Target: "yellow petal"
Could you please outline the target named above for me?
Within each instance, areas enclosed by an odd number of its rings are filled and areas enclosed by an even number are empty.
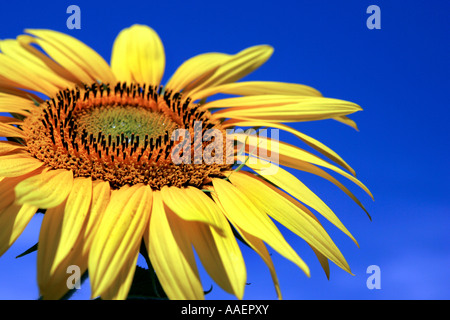
[[[66,243],[66,239],[71,240],[67,237],[71,227],[67,225],[67,218],[66,211],[72,209],[68,207],[68,202],[64,201],[56,207],[46,210],[39,235],[38,257],[38,283],[42,299],[59,299],[69,290],[68,281],[70,276],[69,267],[79,268],[80,276],[86,271],[87,267],[86,259],[81,255],[82,245],[81,241],[72,242],[70,246]],[[81,238],[83,231],[82,229],[78,236]],[[74,229],[80,229],[76,225]],[[61,250],[64,246],[65,250]]]
[[[127,277],[122,274],[128,275],[135,267],[135,265],[130,265],[130,261],[134,261],[138,253],[141,242],[144,232],[148,225],[152,200],[152,192],[148,185],[137,184],[132,187],[112,193],[109,204],[102,219],[96,235],[93,241],[88,260],[92,292],[92,297],[102,296],[106,293],[111,296],[116,296],[117,291],[124,290],[128,292],[129,288],[122,288],[123,282]]]
[[[319,141],[290,127],[283,124],[266,122],[264,121],[252,121],[230,120],[232,121],[227,121],[222,125],[226,128],[230,126],[259,127],[271,127],[286,131],[293,134],[310,146],[338,164],[350,171],[355,176],[355,171],[335,152]]]
[[[22,205],[11,204],[11,205],[0,211],[0,256],[9,249],[9,248],[17,239],[22,233],[25,228],[38,209],[37,207],[26,205]],[[4,196],[2,193],[2,197]]]
[[[31,177],[19,183],[15,188],[17,203],[22,204],[27,203],[42,208],[49,208],[56,207],[64,201],[72,190],[73,178],[72,172],[64,169],[60,169],[56,170],[51,170]]]
[[[229,177],[230,181],[237,186],[239,190],[248,196],[256,206],[260,207],[260,209],[266,212],[273,218],[300,237],[341,268],[351,273],[348,265],[345,259],[330,237],[319,223],[300,208],[277,193],[256,178],[248,174],[239,172],[234,172]],[[302,189],[298,189],[300,193],[303,193]],[[294,188],[298,187],[295,184]]]
[[[214,281],[223,289],[228,292],[235,295],[238,299],[242,299],[246,281],[246,272],[245,263],[238,245],[228,222],[219,208],[205,193],[195,188],[188,188],[183,190],[189,197],[202,206],[207,207],[209,212],[214,215],[214,219],[221,226],[220,230],[203,223],[191,222],[187,222],[183,228],[191,241],[200,259],[206,270]]]
[[[337,167],[305,151],[284,143],[280,143],[280,164],[282,164],[294,168],[300,168],[304,162],[308,162],[319,166],[327,168],[336,172],[345,177],[357,185],[362,189],[373,199],[373,196],[369,189],[360,181],[351,175]]]
[[[270,122],[293,122],[319,120],[327,119],[352,113],[361,110],[361,107],[353,103],[347,101],[335,99],[318,97],[296,96],[268,95],[262,95],[258,96],[251,96],[223,99],[210,102],[204,105],[203,108],[228,108],[213,113],[213,118],[218,119],[232,118],[246,120],[264,120]]]
[[[25,138],[24,132],[18,128],[8,124],[2,123],[0,123],[0,136],[7,137]]]
[[[298,179],[287,171],[279,167],[276,173],[270,172],[265,169],[268,167],[264,167],[264,162],[261,164],[256,164],[247,162],[247,166],[283,190],[318,212],[331,222],[343,232],[347,235],[357,244],[356,240],[329,207],[313,192]]]
[[[275,225],[265,213],[260,210],[240,191],[230,183],[222,179],[215,178],[213,181],[214,190],[227,218],[235,225],[239,226],[243,230],[252,235],[264,241],[280,254],[294,263],[300,268],[309,276],[309,268],[290,246],[286,241]]]
[[[323,103],[327,101],[339,103],[345,103],[353,106],[352,109],[362,109],[358,106],[346,101],[336,99],[310,96],[299,96],[275,94],[267,94],[265,95],[255,95],[239,97],[228,98],[215,100],[204,104],[203,108],[207,109],[228,108],[234,109],[243,108],[249,108],[249,110],[253,110],[254,108],[265,107],[278,107],[296,105],[309,104],[314,102]]]
[[[82,81],[73,74],[63,65],[58,64],[58,63],[36,47],[32,44],[39,46],[39,42],[44,42],[40,39],[29,35],[18,35],[17,40],[24,49],[34,57],[35,57],[34,61],[43,64],[54,73],[60,77],[68,81],[67,87],[71,87],[73,84],[82,85]],[[50,50],[54,50],[53,48]]]
[[[115,75],[119,81],[129,82],[133,81],[143,84],[159,85],[163,75],[165,67],[165,55],[163,45],[157,33],[152,29],[147,26],[137,24],[121,31],[117,37],[114,43],[111,60],[111,67]]]
[[[248,81],[244,82],[240,82],[230,83],[210,88],[207,88],[198,92],[191,97],[194,101],[198,99],[202,99],[215,94],[220,93],[226,94],[247,96],[256,95],[282,95],[286,96],[290,95],[297,96],[322,96],[320,92],[313,88],[308,86],[299,84],[278,82],[262,81]]]
[[[358,131],[359,131],[358,126],[357,128],[356,122],[345,116],[337,116],[339,117],[335,117],[334,119],[353,128]]]
[[[42,167],[43,163],[36,159],[31,157],[26,153],[16,153],[14,154],[0,155],[0,176],[7,177],[11,177],[22,176],[32,172]]]
[[[20,63],[7,56],[4,54],[0,54],[0,76],[7,80],[6,82],[16,87],[25,89],[33,91],[41,92],[49,96],[51,96],[60,90],[51,83],[40,77],[39,74],[35,73],[28,69]]]
[[[12,95],[8,94],[0,94],[0,112],[16,113],[22,115],[29,116],[30,115],[29,111],[35,109],[36,107],[33,101],[29,97],[25,98]],[[30,97],[32,96],[30,93]]]
[[[203,289],[197,269],[194,254],[189,239],[187,239],[185,231],[181,227],[181,219],[166,206],[165,207],[160,192],[156,191],[154,194],[153,205],[149,230],[145,237],[146,245],[152,265],[161,284],[165,292],[170,299],[178,300],[191,299],[204,299]]]
[[[127,299],[129,291],[131,287],[133,280],[135,272],[135,268],[137,261],[139,252],[136,252],[134,258],[132,257],[125,262],[125,264],[120,271],[115,281],[116,285],[112,286],[105,290],[105,291],[102,295],[102,300],[123,300]]]
[[[29,112],[23,109],[19,109],[12,106],[8,106],[4,107],[5,106],[0,106],[0,112],[6,113],[17,114],[24,116],[29,116],[30,114]],[[2,136],[6,136],[8,135],[4,135]],[[2,135],[1,133],[0,135]]]
[[[161,189],[161,194],[166,205],[181,218],[188,221],[199,221],[211,225],[220,230],[221,226],[219,221],[217,221],[217,215],[215,215],[210,206],[204,206],[200,199],[204,199],[203,196],[205,196],[202,191],[192,187],[189,187],[185,189],[181,189],[177,187],[168,187],[166,186]]]
[[[273,52],[273,47],[266,45],[258,45],[260,46],[255,46],[245,49],[233,56],[223,64],[208,78],[195,86],[186,89],[192,94],[206,88],[212,87],[227,83],[235,82],[258,68],[269,59]]]
[[[72,72],[73,72],[75,68],[77,73],[83,74],[83,78],[79,78],[80,80],[85,79],[85,80],[89,79],[91,83],[99,81],[105,83],[115,83],[116,80],[109,66],[101,56],[82,42],[66,34],[50,30],[34,29],[27,29],[26,32],[39,37],[38,42],[48,54],[63,66]],[[65,64],[69,61],[69,65]],[[48,48],[50,52],[46,50]]]
[[[8,178],[2,177],[0,180],[0,230],[3,230],[0,233],[0,256],[11,246],[23,231],[30,220],[38,208],[32,206],[26,205],[21,206],[14,203],[15,198],[14,187],[21,181],[27,177],[27,176]]]
[[[356,203],[363,209],[369,218],[370,219],[372,218],[371,217],[369,213],[365,207],[353,193],[334,177],[322,169],[316,166],[306,162],[300,163],[301,162],[297,163],[296,169],[311,173],[315,175],[319,176],[331,182],[338,187],[345,193]]]
[[[92,193],[92,201],[87,223],[86,228],[83,245],[83,255],[87,257],[94,238],[100,225],[102,217],[110,201],[111,189],[109,184],[110,183],[98,180],[94,182]]]
[[[11,97],[27,99],[30,101],[31,96],[36,102],[42,103],[44,100],[35,94],[28,91],[26,91],[16,88],[16,85],[2,76],[0,76],[0,94],[1,100],[0,98],[0,103],[1,108],[5,107],[1,105],[2,100],[3,100],[3,97],[7,96]],[[33,107],[35,107],[34,104],[33,102]]]
[[[130,83],[133,82],[133,77],[132,72],[128,66],[128,46],[130,29],[128,28],[122,30],[117,36],[114,42],[111,57],[111,68],[118,81],[126,82]]]
[[[184,90],[187,86],[195,87],[195,85],[203,81],[214,73],[217,68],[218,68],[230,58],[230,55],[221,53],[204,53],[196,56],[184,62],[175,72],[165,86],[174,92],[178,92]]]
[[[304,150],[292,145],[279,141],[273,141],[270,139],[260,136],[254,139],[249,139],[249,135],[239,133],[235,133],[232,137],[241,143],[250,146],[250,149],[259,148],[258,157],[267,160],[272,160],[265,156],[271,152],[271,157],[275,158],[278,156],[279,165],[283,165],[288,167],[300,169],[305,162],[309,163],[330,169],[352,181],[352,182],[356,184],[368,194],[373,200],[373,196],[369,189],[360,181],[351,175],[339,168]]]
[[[16,40],[8,39],[9,40],[0,41],[0,48],[2,52],[16,61],[33,73],[38,74],[44,79],[60,89],[64,89],[72,84],[58,75],[52,70],[41,60],[27,50]]]
[[[327,279],[330,279],[330,272],[328,260],[326,256],[321,253],[316,249],[313,247],[311,247],[314,252],[316,255],[326,275]]]
[[[253,236],[237,226],[236,228],[244,240],[263,260],[268,267],[272,278],[278,299],[282,299],[282,296],[277,275],[276,272],[275,267],[271,258],[271,254],[268,251],[263,241]]]
[[[68,292],[77,281],[81,281],[81,277],[87,272],[87,259],[81,253],[82,244],[78,243],[59,266],[55,270],[52,275],[45,278],[45,280],[39,280],[39,276],[42,272],[38,263],[38,282],[41,299],[46,300],[59,300]],[[39,247],[38,249],[38,256],[39,254]],[[80,275],[80,278],[76,277]]]
[[[234,295],[239,299],[243,298],[246,281],[246,272],[245,263],[232,231],[228,225],[226,225],[226,235],[221,235],[215,230],[203,224],[194,222],[189,224],[187,231],[190,235],[195,249],[205,269],[214,281],[225,291]]]
[[[0,141],[0,154],[5,154],[16,151],[24,151],[24,146],[18,143],[9,141]]]
[[[92,190],[92,182],[91,178],[77,178],[73,180],[73,186],[67,199],[63,217],[60,227],[61,229],[60,241],[56,244],[57,248],[50,271],[51,273],[58,266],[61,261],[65,258],[75,245],[77,241],[83,240],[86,221],[88,216],[89,210],[91,204]]]
[[[237,231],[248,245],[261,257],[268,267],[273,281],[278,298],[281,299],[282,297],[281,290],[280,290],[278,278],[270,255],[266,247],[261,239],[257,238],[246,232],[237,225],[233,225]],[[212,192],[211,195],[214,200],[220,208],[224,211],[224,210],[215,192]]]
[[[0,194],[2,195],[0,198],[0,210],[2,210],[7,207],[11,205],[15,200],[15,194],[14,190],[17,184],[20,182],[33,175],[34,174],[29,174],[25,175],[16,177],[1,177],[0,180]]]
[[[301,209],[303,212],[308,214],[312,218],[319,224],[321,225],[319,221],[309,209],[301,203],[296,200],[289,195],[272,184],[264,180],[260,179],[260,181],[284,198],[289,201],[295,206]],[[328,279],[330,278],[330,273],[328,259],[322,254],[313,247],[311,246],[312,249],[316,255]],[[248,175],[252,175],[248,172],[240,171],[240,172]]]
[[[61,234],[61,230],[60,226],[64,217],[65,201],[57,206],[46,211],[41,226],[39,236],[38,257],[37,261],[38,265],[38,283],[41,288],[41,291],[45,291],[46,284],[52,277],[51,267],[56,253]]]
[[[17,183],[21,181],[19,178],[6,178],[2,177],[0,181],[0,194],[2,195],[0,198],[0,211],[8,207],[13,203],[15,199],[14,188],[17,184]]]
[[[13,125],[20,125],[24,122],[22,120],[8,116],[0,116],[0,123],[4,124]]]
[[[73,54],[66,48],[54,42],[45,40],[40,38],[34,38],[34,42],[45,52],[60,65],[64,67],[66,70],[70,70],[71,76],[76,78],[77,82],[86,83],[91,83],[96,80],[88,74],[74,59],[76,60]]]

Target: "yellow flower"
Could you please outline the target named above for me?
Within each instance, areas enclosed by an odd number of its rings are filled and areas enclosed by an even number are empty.
[[[324,97],[313,88],[298,84],[271,82],[236,82],[263,64],[273,53],[272,47],[265,45],[250,47],[236,54],[210,53],[201,54],[184,62],[165,85],[161,85],[165,64],[165,55],[162,43],[155,31],[144,25],[135,25],[122,31],[115,40],[110,66],[92,49],[68,35],[48,30],[27,30],[27,35],[0,42],[0,110],[14,117],[0,117],[0,135],[9,139],[0,143],[0,254],[4,253],[20,235],[37,210],[45,211],[39,236],[37,267],[40,293],[44,299],[60,299],[67,291],[67,268],[74,265],[88,272],[93,296],[108,299],[125,299],[131,286],[142,241],[163,290],[170,299],[203,299],[204,295],[195,260],[194,249],[211,278],[226,291],[243,299],[246,277],[246,267],[236,240],[237,235],[259,254],[270,270],[277,294],[282,298],[275,270],[266,245],[294,263],[309,276],[309,268],[286,241],[271,219],[276,220],[310,244],[328,275],[328,259],[351,274],[347,262],[311,210],[315,210],[357,242],[328,206],[299,180],[276,164],[312,173],[331,181],[365,210],[357,198],[342,184],[321,168],[330,169],[357,184],[370,195],[370,191],[354,177],[354,171],[341,157],[320,142],[281,123],[333,119],[355,127],[347,115],[362,109],[354,103]],[[238,131],[229,137],[227,130],[241,127],[273,128],[291,133],[335,163],[331,163],[302,149],[263,135],[261,131],[252,136]],[[206,102],[209,97],[221,93],[234,97]],[[185,133],[182,139],[174,139],[174,133]],[[213,138],[204,138],[211,132],[220,132]],[[174,163],[174,155],[182,162]]]

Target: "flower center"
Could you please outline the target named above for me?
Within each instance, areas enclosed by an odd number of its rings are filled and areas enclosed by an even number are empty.
[[[25,142],[29,153],[52,168],[72,170],[75,177],[90,177],[94,180],[108,181],[113,188],[140,183],[148,184],[152,189],[159,189],[165,186],[185,187],[190,185],[200,187],[211,182],[211,177],[223,177],[222,172],[230,169],[231,165],[227,164],[225,160],[221,163],[173,163],[172,158],[172,151],[177,150],[179,141],[173,138],[174,131],[180,128],[191,133],[191,144],[194,144],[194,129],[201,123],[201,136],[207,129],[216,129],[225,134],[219,122],[211,119],[209,112],[203,110],[179,93],[165,92],[163,96],[158,88],[149,86],[129,85],[119,83],[112,89],[106,85],[99,86],[94,84],[83,89],[64,90],[45,103],[25,119],[23,127],[26,137]],[[209,143],[203,142],[199,145],[204,147]]]
[[[120,106],[112,107],[107,105],[80,112],[77,121],[78,126],[82,131],[86,131],[96,137],[100,136],[100,140],[107,139],[109,136],[114,137],[124,136],[124,139],[128,139],[129,144],[133,144],[134,140],[146,136],[150,139],[156,140],[160,136],[164,137],[166,131],[170,137],[174,130],[179,126],[169,117],[163,113],[137,107],[127,106]],[[144,144],[144,139],[138,142],[139,147]]]

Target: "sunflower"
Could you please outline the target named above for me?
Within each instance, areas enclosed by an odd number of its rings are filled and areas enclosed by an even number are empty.
[[[44,213],[39,235],[37,254],[37,278],[40,294],[45,299],[59,299],[67,293],[67,266],[78,266],[83,273],[88,272],[93,298],[126,299],[135,275],[138,255],[144,253],[165,294],[171,299],[203,299],[205,294],[200,280],[195,253],[212,279],[226,291],[242,300],[247,276],[246,266],[237,241],[242,241],[258,254],[269,268],[278,298],[281,294],[274,265],[266,245],[295,264],[309,277],[309,268],[287,242],[275,224],[275,220],[306,241],[316,254],[327,275],[329,271],[328,261],[351,273],[348,263],[314,214],[318,213],[357,242],[328,206],[283,166],[314,174],[330,181],[346,193],[364,210],[363,205],[345,186],[324,169],[331,170],[355,183],[371,196],[370,192],[354,175],[354,171],[340,156],[320,142],[282,123],[333,119],[356,128],[355,123],[346,116],[362,109],[355,103],[324,97],[316,89],[300,84],[258,81],[236,82],[265,63],[274,51],[269,45],[252,46],[235,54],[213,53],[200,54],[184,62],[165,84],[161,85],[165,64],[164,46],[155,31],[147,26],[134,25],[121,31],[114,42],[110,65],[94,50],[71,36],[50,30],[26,30],[26,34],[0,42],[0,112],[11,114],[0,119],[0,156],[0,256],[11,246],[37,212]],[[268,128],[292,134],[328,159],[263,134]],[[227,94],[231,97],[216,100],[209,98],[217,94]],[[236,128],[257,128],[254,135]],[[180,132],[184,134],[180,139],[173,139]],[[174,162],[174,154],[182,161]]]

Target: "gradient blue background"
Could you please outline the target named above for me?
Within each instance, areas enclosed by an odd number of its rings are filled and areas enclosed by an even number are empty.
[[[2,3],[0,14],[0,38],[14,38],[26,28],[47,28],[66,32],[80,39],[95,49],[109,62],[113,40],[120,30],[135,23],[147,24],[156,30],[164,43],[167,59],[166,80],[183,61],[197,54],[212,51],[234,53],[254,44],[271,44],[275,49],[274,55],[264,66],[244,79],[249,80],[267,80],[303,83],[319,89],[325,96],[349,100],[359,104],[365,109],[351,117],[359,124],[360,132],[331,120],[296,124],[295,128],[318,139],[340,154],[357,172],[358,178],[370,188],[375,197],[375,203],[355,186],[340,178],[365,204],[373,218],[372,222],[345,194],[328,182],[306,174],[296,173],[306,184],[326,201],[359,242],[360,248],[333,226],[321,220],[349,262],[354,277],[331,264],[331,279],[327,280],[313,253],[302,240],[283,230],[287,239],[311,268],[311,278],[307,278],[296,266],[273,252],[273,257],[284,299],[450,299],[450,257],[448,229],[450,225],[449,182],[449,79],[450,1],[366,1],[362,0],[330,1],[150,1],[140,2],[129,0],[120,2],[80,1],[27,1]],[[41,217],[37,216],[10,250],[0,258],[0,299],[35,299],[38,294],[36,283],[36,253],[20,259],[14,258],[37,241]],[[268,270],[258,256],[243,247],[248,269],[248,283],[244,299],[277,299]],[[66,9],[71,3],[81,7],[81,30],[67,30],[66,25]],[[381,30],[370,30],[366,27],[367,7],[376,3],[381,9]],[[378,265],[381,271],[381,289],[368,290],[366,269],[371,265]],[[227,299],[231,297],[215,285],[208,299]],[[73,299],[89,298],[89,286],[87,282]],[[203,273],[205,289],[210,288],[211,280]],[[292,136],[282,133],[281,139],[294,143]]]

